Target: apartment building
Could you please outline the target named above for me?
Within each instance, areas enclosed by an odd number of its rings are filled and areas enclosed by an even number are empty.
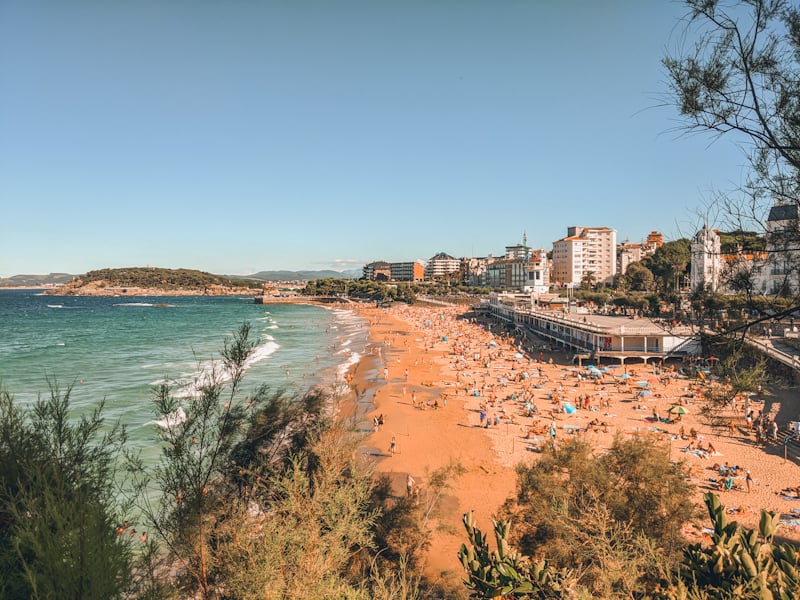
[[[574,286],[580,284],[586,274],[591,273],[597,283],[612,283],[616,272],[616,230],[606,227],[589,227],[573,226],[567,228],[567,236],[553,243],[552,267],[551,280],[558,285]]]
[[[435,279],[448,276],[461,270],[461,260],[442,252],[440,252],[429,259],[425,268],[425,276],[429,279]]]
[[[424,266],[420,263],[415,261],[413,262],[409,262],[391,263],[391,280],[401,282],[420,282],[424,280],[425,272]]]
[[[370,281],[387,281],[391,279],[391,263],[384,261],[375,261],[365,265],[362,270],[363,279]]]
[[[626,240],[617,246],[617,258],[616,271],[617,275],[624,275],[629,265],[655,253],[656,250],[664,244],[663,234],[653,230],[642,243],[630,243]]]

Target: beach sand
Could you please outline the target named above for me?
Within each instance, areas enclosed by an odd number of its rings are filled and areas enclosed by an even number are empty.
[[[538,447],[549,442],[551,423],[556,427],[556,444],[573,435],[581,435],[601,452],[610,446],[615,435],[655,435],[670,445],[671,459],[689,464],[699,507],[704,493],[712,489],[711,479],[723,479],[711,466],[727,463],[741,467],[735,484],[743,489],[718,492],[724,505],[743,510],[730,518],[756,528],[760,507],[790,516],[791,509],[800,507],[800,500],[784,500],[780,490],[800,485],[800,462],[793,448],[785,461],[782,445],[755,446],[755,434],[746,427],[744,409],[721,416],[725,424],[733,420],[735,427],[711,427],[700,414],[701,402],[686,395],[703,393],[700,382],[676,376],[665,379],[653,373],[653,366],[637,363],[609,369],[598,380],[571,364],[571,355],[537,348],[538,340],[527,340],[534,351],[523,354],[492,325],[493,332],[461,317],[464,308],[396,305],[390,308],[358,308],[370,327],[370,351],[353,370],[353,384],[360,396],[357,410],[362,429],[372,430],[373,418],[382,414],[384,425],[369,435],[362,451],[376,460],[377,471],[391,478],[395,495],[405,494],[406,475],[410,473],[423,496],[429,472],[456,461],[466,470],[440,500],[440,519],[430,521],[434,534],[426,565],[427,577],[455,582],[463,576],[456,552],[466,538],[461,520],[464,512],[473,509],[481,529],[491,531],[491,518],[515,489],[515,464],[536,462]],[[782,429],[788,421],[800,418],[797,388],[765,391],[763,403],[751,405],[756,410],[775,417]],[[703,510],[701,516],[683,524],[688,539],[698,540],[709,523]],[[671,406],[682,401],[688,413],[675,423],[653,422],[654,409],[665,419]],[[799,526],[780,526],[779,537],[800,542]],[[687,451],[693,441],[706,447],[710,441],[717,452],[712,456]],[[589,395],[589,405],[567,415],[564,404],[576,406]],[[528,416],[523,398],[528,394],[539,415]],[[492,427],[481,427],[482,406]],[[750,492],[745,491],[745,470],[751,472]],[[697,431],[696,440],[689,439],[691,430]],[[592,420],[599,423],[585,431]],[[650,394],[635,397],[640,390]],[[679,436],[682,427],[686,440]]]

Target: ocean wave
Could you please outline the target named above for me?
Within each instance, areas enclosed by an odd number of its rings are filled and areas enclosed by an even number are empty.
[[[63,309],[65,305],[61,304],[52,304],[54,305],[48,304],[47,307],[53,309]]]
[[[339,365],[337,369],[337,379],[343,380],[346,374],[352,366],[359,362],[362,356],[361,354],[355,352],[351,352],[348,357],[346,361]]]
[[[178,407],[176,410],[169,413],[160,419],[148,421],[145,425],[155,425],[163,429],[172,429],[179,425],[184,423],[187,419],[187,417],[183,407]]]
[[[201,366],[198,372],[191,377],[187,383],[178,389],[174,396],[180,398],[197,397],[203,388],[210,385],[226,383],[232,378],[231,373],[225,369],[222,361],[211,361]],[[244,364],[245,370],[268,358],[281,347],[275,342],[270,340],[266,343],[256,347],[248,360]]]
[[[115,303],[111,306],[118,307],[153,307],[154,305],[153,303],[135,302],[129,303]]]

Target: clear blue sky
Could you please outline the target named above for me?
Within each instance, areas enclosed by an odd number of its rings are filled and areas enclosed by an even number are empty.
[[[372,260],[424,260],[441,250],[456,256],[499,254],[527,233],[529,246],[549,248],[572,225],[614,227],[620,240],[638,241],[655,228],[671,239],[694,232],[697,211],[716,189],[729,189],[743,180],[743,156],[730,140],[680,136],[676,109],[662,105],[669,88],[659,59],[679,42],[684,6],[668,0],[548,1],[463,0],[343,1],[66,1],[6,0],[0,4],[0,275],[57,272],[81,273],[94,268],[150,265],[243,274],[266,269],[353,268]]]

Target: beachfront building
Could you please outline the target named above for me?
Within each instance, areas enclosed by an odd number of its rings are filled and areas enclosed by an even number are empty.
[[[587,227],[573,226],[568,228],[566,237],[553,242],[552,269],[551,278],[556,285],[571,287],[578,286],[587,274],[591,274],[597,283],[612,283],[616,272],[616,230],[606,227]]]
[[[624,364],[632,360],[645,362],[673,358],[680,358],[700,351],[699,341],[690,327],[679,326],[668,328],[649,319],[548,310],[533,303],[530,296],[521,294],[494,294],[481,306],[492,316],[523,332],[528,332],[552,344],[575,352],[577,360],[590,359],[598,362],[604,359]]]
[[[494,259],[487,263],[482,285],[496,289],[511,290],[530,293],[543,294],[549,292],[550,282],[550,262],[545,249],[532,250],[527,247],[525,254],[521,257]]]
[[[663,235],[656,231],[652,231],[642,243],[630,243],[626,240],[617,246],[617,257],[616,272],[618,276],[624,275],[629,265],[635,262],[639,262],[646,257],[652,255],[664,242]]]
[[[537,249],[529,252],[527,260],[525,261],[526,281],[522,289],[523,292],[530,292],[539,295],[548,293],[550,288],[550,262],[547,251],[543,249]]]
[[[766,225],[766,239],[765,250],[768,257],[761,271],[760,284],[766,294],[788,293],[793,294],[800,291],[800,228],[798,224],[798,204],[793,203],[776,203],[770,210]]]
[[[462,261],[465,277],[465,282],[471,285],[478,286],[486,286],[487,272],[490,259],[486,257],[463,258]]]
[[[429,279],[438,279],[452,276],[452,274],[460,272],[462,267],[462,261],[443,252],[440,252],[429,259],[425,267],[425,277]]]
[[[423,264],[414,260],[413,262],[405,262],[391,263],[390,267],[391,277],[391,281],[406,282],[420,282],[424,280],[425,274],[425,269]]]
[[[725,293],[736,293],[747,289],[754,294],[765,294],[767,289],[767,283],[764,273],[768,255],[764,252],[745,253],[740,247],[735,253],[722,255],[722,269],[718,291]]]
[[[691,260],[690,287],[692,291],[702,291],[717,292],[721,287],[720,276],[722,272],[723,259],[722,258],[720,237],[716,230],[711,229],[705,224],[695,235],[690,242]]]
[[[507,290],[521,290],[527,280],[527,274],[524,267],[524,261],[521,259],[510,259],[504,258],[494,260],[488,264],[485,276],[485,285],[492,288]]]
[[[391,278],[391,263],[384,261],[375,261],[365,265],[362,270],[362,279],[369,281],[389,281]]]

